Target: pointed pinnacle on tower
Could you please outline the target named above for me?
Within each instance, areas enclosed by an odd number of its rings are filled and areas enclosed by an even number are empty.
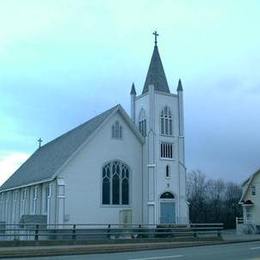
[[[131,91],[130,94],[132,95],[136,95],[136,92],[134,83],[132,83]]]
[[[183,91],[183,89],[181,79],[179,79],[178,83],[177,92],[182,91]]]

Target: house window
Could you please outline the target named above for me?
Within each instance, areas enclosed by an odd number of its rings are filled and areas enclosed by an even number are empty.
[[[170,176],[170,166],[168,164],[166,167],[166,178],[169,178]]]
[[[256,188],[257,187],[253,186],[251,188],[251,195],[254,196],[256,195]]]
[[[147,130],[145,129],[147,128],[146,123],[146,118],[144,109],[142,108],[139,114],[139,118],[138,125],[140,133],[145,137],[146,135]]]
[[[122,127],[117,120],[113,125],[112,128],[112,138],[117,139],[122,139]]]
[[[173,145],[172,143],[168,143],[162,142],[161,145],[161,158],[173,158]]]
[[[160,118],[160,122],[161,134],[164,135],[169,135],[169,136],[173,135],[172,115],[170,108],[167,106],[165,106],[161,112]]]
[[[107,205],[128,205],[129,203],[129,167],[125,164],[116,160],[105,165],[102,170],[102,204]]]

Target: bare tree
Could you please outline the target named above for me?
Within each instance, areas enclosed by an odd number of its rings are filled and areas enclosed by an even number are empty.
[[[190,203],[190,218],[191,222],[196,223],[202,222],[206,223],[213,222],[223,222],[226,228],[235,228],[235,217],[242,215],[241,209],[238,204],[242,192],[241,188],[238,184],[230,182],[224,182],[224,180],[220,179],[215,180],[211,179],[207,179],[206,175],[201,172],[200,170],[190,172],[188,175],[187,180],[187,196]]]

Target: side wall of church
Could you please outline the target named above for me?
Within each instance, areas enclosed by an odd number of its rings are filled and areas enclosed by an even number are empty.
[[[82,147],[75,155],[66,166],[59,175],[59,178],[63,178],[65,186],[65,198],[64,223],[82,223],[117,224],[121,222],[120,213],[123,210],[132,210],[132,223],[142,223],[142,149],[142,145],[119,113],[117,113],[86,143]],[[129,166],[130,170],[130,205],[102,205],[102,167],[107,163],[116,160],[121,161]],[[117,120],[122,127],[122,139],[112,139],[112,126]]]
[[[22,188],[14,189],[9,191],[1,192],[0,195],[0,221],[3,221],[9,224],[17,224],[20,222],[22,215],[47,215],[47,223],[55,223],[56,193],[56,180],[51,182],[47,182]]]

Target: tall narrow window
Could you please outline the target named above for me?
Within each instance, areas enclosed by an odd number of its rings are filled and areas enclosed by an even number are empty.
[[[5,208],[6,206],[5,211],[5,217],[6,221],[9,221],[9,214],[10,210],[9,212],[10,201],[11,203],[10,198],[11,200],[10,196],[10,192],[8,192],[6,193]]]
[[[24,215],[26,210],[26,206],[27,194],[27,189],[23,189],[25,190],[22,190],[22,200],[21,211],[21,215]]]
[[[165,106],[162,110],[160,116],[160,120],[161,134],[164,135],[169,135],[169,136],[173,135],[172,117],[172,114],[170,108],[167,106]]]
[[[51,194],[50,186],[48,183],[46,187],[45,185],[45,201],[44,210],[47,214],[48,213],[49,201]]]
[[[129,203],[129,167],[125,164],[119,161],[114,161],[105,165],[102,170],[102,204],[107,205],[128,205]]]
[[[122,127],[117,120],[113,125],[112,128],[112,138],[117,139],[122,139]]]
[[[168,164],[166,167],[166,178],[169,178],[170,176],[170,166]]]
[[[140,133],[145,137],[146,135],[147,130],[145,129],[147,128],[146,123],[146,118],[144,109],[142,108],[139,114],[139,119],[138,123],[139,121],[138,125]]]
[[[38,188],[36,185],[33,190],[33,214],[36,214],[37,210],[37,206],[38,192]]]

